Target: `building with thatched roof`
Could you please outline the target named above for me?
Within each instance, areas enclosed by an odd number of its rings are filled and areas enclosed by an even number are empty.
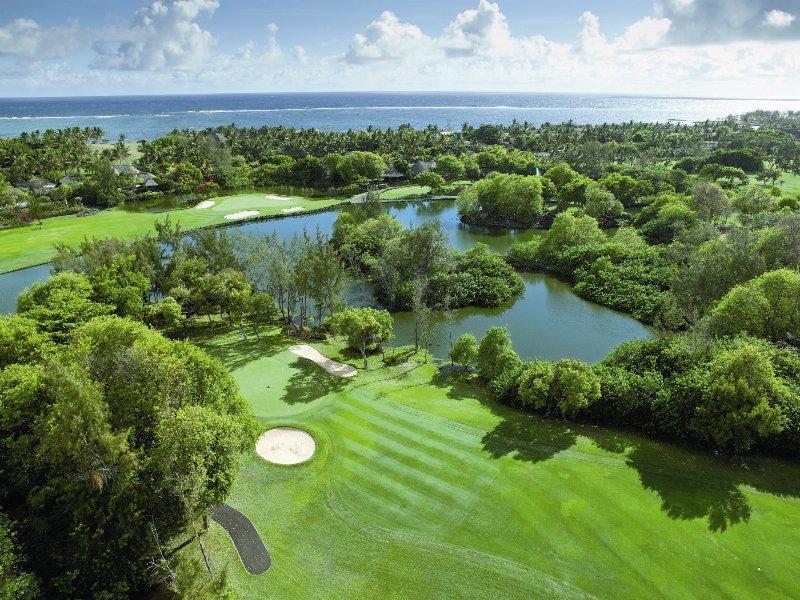
[[[134,177],[138,176],[140,172],[137,168],[132,165],[126,164],[122,164],[118,165],[114,165],[113,169],[116,175],[122,175],[130,177]]]
[[[398,171],[394,165],[390,164],[387,169],[383,176],[383,180],[398,180],[404,178],[404,174]]]
[[[422,173],[427,172],[436,167],[436,161],[426,161],[416,160],[411,166],[411,172],[414,177]]]
[[[141,192],[152,191],[156,191],[160,185],[152,177],[145,180],[141,185],[137,187],[137,191]]]

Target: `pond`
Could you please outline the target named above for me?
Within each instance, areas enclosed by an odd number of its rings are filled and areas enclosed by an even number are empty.
[[[509,305],[493,309],[468,308],[455,310],[449,323],[442,323],[435,335],[431,351],[438,357],[445,357],[449,349],[450,339],[469,331],[480,338],[490,326],[509,326],[516,351],[525,359],[541,358],[545,359],[576,358],[591,362],[600,360],[618,344],[629,339],[654,337],[654,332],[628,315],[591,303],[576,296],[567,284],[551,276],[538,274],[523,274],[526,289],[521,297]],[[487,243],[494,252],[504,253],[514,242],[528,240],[542,233],[536,230],[508,230],[496,228],[467,226],[459,222],[455,203],[451,201],[385,203],[385,209],[401,221],[404,226],[418,226],[438,218],[454,247],[462,251],[469,249],[479,242]],[[305,227],[312,232],[317,228],[330,233],[337,215],[335,211],[282,219],[233,225],[230,229],[267,234],[277,232],[282,238],[301,233]],[[45,265],[0,275],[0,312],[13,312],[19,292],[35,282],[45,280],[49,274],[49,266]],[[413,337],[413,319],[410,313],[395,313],[395,345],[411,344]],[[355,283],[347,294],[351,301],[372,302],[369,286]]]

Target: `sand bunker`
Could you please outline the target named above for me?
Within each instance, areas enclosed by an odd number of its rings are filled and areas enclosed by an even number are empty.
[[[301,463],[312,457],[315,451],[315,440],[310,434],[303,430],[291,427],[275,427],[263,433],[259,438],[256,445],[256,453],[267,461],[278,464],[288,465]]]
[[[307,345],[296,345],[289,348],[292,353],[303,358],[313,361],[330,374],[339,377],[351,377],[357,375],[357,369],[349,365],[341,363],[328,359],[318,351],[312,347]]]
[[[291,213],[303,211],[305,210],[304,207],[301,207],[297,206],[299,207],[295,207],[287,208],[282,210],[283,213]]]
[[[217,203],[215,201],[207,200],[201,202],[193,208],[200,209],[204,209],[212,207]]]
[[[292,197],[280,195],[267,195],[266,198],[272,200],[287,200],[292,199]]]
[[[224,218],[229,220],[238,219],[259,215],[261,211],[253,210],[247,211],[242,211],[225,215]]]

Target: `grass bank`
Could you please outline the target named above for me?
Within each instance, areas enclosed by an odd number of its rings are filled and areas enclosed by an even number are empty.
[[[275,198],[263,193],[250,193],[216,198],[214,206],[202,209],[186,208],[157,213],[129,212],[119,209],[111,209],[80,218],[74,215],[45,219],[41,228],[36,224],[0,232],[0,273],[7,272],[48,262],[55,254],[54,243],[61,242],[74,247],[86,238],[114,236],[124,239],[133,239],[151,232],[156,221],[163,220],[168,216],[187,230],[219,224],[242,221],[246,219],[226,220],[225,215],[246,211],[260,211],[253,218],[272,215],[281,215],[285,209],[301,207],[305,210],[324,208],[341,203],[343,199],[313,199],[298,197]]]
[[[490,402],[476,386],[437,374],[436,367],[409,362],[386,368],[374,357],[371,370],[349,380],[331,377],[316,365],[287,352],[293,342],[274,332],[262,340],[241,341],[235,332],[200,330],[194,340],[221,359],[231,370],[263,426],[290,425],[308,429],[317,439],[317,454],[307,463],[294,467],[272,466],[250,452],[228,502],[249,516],[265,540],[274,560],[272,569],[260,578],[247,575],[224,531],[212,524],[211,547],[219,564],[230,563],[233,583],[243,598],[486,598],[585,597],[622,598],[789,597],[797,587],[792,567],[800,562],[800,529],[786,525],[800,519],[800,466],[774,459],[720,457],[601,427],[576,425],[527,415]],[[314,344],[331,358],[360,366],[356,357],[342,355],[335,343]]]

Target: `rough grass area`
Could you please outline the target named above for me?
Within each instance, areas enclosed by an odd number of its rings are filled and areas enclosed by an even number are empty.
[[[263,426],[289,425],[309,430],[317,441],[317,454],[307,463],[294,467],[271,465],[250,452],[228,502],[252,519],[275,561],[269,573],[258,578],[247,575],[225,533],[213,524],[210,541],[219,562],[231,565],[232,582],[243,598],[567,598],[574,597],[631,598],[790,597],[797,591],[794,565],[800,563],[800,528],[787,526],[800,520],[800,466],[768,458],[729,458],[683,448],[607,428],[577,425],[520,413],[489,401],[478,388],[457,376],[439,375],[433,365],[417,365],[410,355],[387,368],[374,356],[368,370],[349,380],[333,377],[287,350],[295,342],[275,332],[247,342],[219,327],[216,333],[200,328],[194,340],[228,365]],[[341,353],[334,343],[313,344],[328,357],[357,365],[358,357]]]
[[[427,186],[410,185],[384,190],[386,191],[381,192],[380,197],[383,200],[397,200],[429,193],[431,189]]]
[[[74,247],[86,238],[113,236],[125,239],[132,239],[151,232],[156,220],[164,220],[168,214],[174,222],[178,222],[186,230],[226,222],[223,215],[248,210],[259,210],[260,216],[282,214],[283,209],[300,206],[310,210],[327,207],[340,203],[342,199],[312,199],[301,197],[291,197],[284,200],[269,199],[265,193],[249,193],[213,199],[216,203],[213,207],[204,209],[187,208],[158,213],[138,213],[112,209],[85,217],[67,216],[45,219],[41,228],[35,223],[26,227],[0,231],[0,273],[6,272],[48,262],[55,254],[54,244],[59,241]]]

